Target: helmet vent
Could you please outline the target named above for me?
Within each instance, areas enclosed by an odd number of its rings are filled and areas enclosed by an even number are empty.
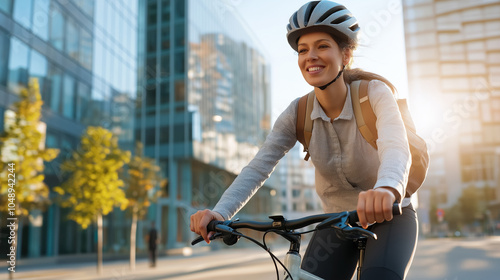
[[[308,5],[304,15],[305,15],[304,21],[304,25],[307,26],[311,15],[314,9],[320,1],[313,1],[315,2],[310,2],[309,5]]]
[[[359,25],[357,23],[355,24],[349,28],[351,31],[355,32],[360,29]]]
[[[349,15],[344,15],[340,17],[331,22],[331,24],[338,24],[343,22],[351,18]]]
[[[298,28],[299,26],[298,20],[297,17],[297,13],[294,13],[292,20],[295,28]]]
[[[326,12],[319,18],[318,22],[323,22],[326,18],[339,11],[347,9],[343,6],[341,4],[330,9]]]

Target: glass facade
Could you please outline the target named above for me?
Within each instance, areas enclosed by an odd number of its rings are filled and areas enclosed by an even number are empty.
[[[119,138],[124,149],[131,148],[133,140],[133,112],[135,104],[137,75],[137,29],[138,7],[137,0],[114,1],[110,0],[1,0],[0,6],[0,118],[3,122],[3,113],[16,99],[21,88],[26,87],[30,78],[38,78],[43,102],[42,120],[47,124],[46,146],[60,149],[61,153],[56,159],[46,165],[46,183],[51,187],[61,184],[61,173],[59,166],[79,144],[81,134],[88,125],[96,125],[111,129]],[[81,230],[74,222],[66,220],[65,211],[54,204],[46,211],[39,214],[43,219],[43,225],[37,226],[27,223],[22,230],[22,255],[28,257],[49,256],[90,252],[95,250],[93,233],[95,229]],[[106,250],[113,253],[118,246],[123,246],[123,237],[114,232],[128,233],[127,219],[122,223],[109,223],[116,213],[106,218]],[[64,240],[57,238],[64,235]]]
[[[232,14],[227,13],[222,17],[216,16],[219,10],[213,3],[201,1],[194,3],[189,11],[190,18],[197,19],[189,25],[188,68],[188,75],[190,82],[188,86],[188,103],[200,120],[198,126],[194,128],[198,137],[194,141],[194,157],[201,161],[237,173],[249,162],[263,142],[269,130],[270,111],[268,69],[264,58],[257,50],[256,44],[251,40],[251,36],[242,34],[243,26]]]
[[[184,246],[193,236],[189,229],[189,214],[199,208],[212,207],[224,190],[255,154],[269,132],[271,107],[268,76],[269,71],[260,49],[252,35],[234,15],[227,13],[222,18],[217,7],[223,5],[222,1],[196,0],[139,0],[138,97],[140,104],[136,111],[135,137],[145,143],[145,152],[148,156],[155,157],[160,164],[163,174],[169,181],[165,191],[166,196],[158,201],[156,213],[152,213],[149,219],[155,219],[160,227],[162,246],[167,249]],[[255,215],[269,213],[272,205],[270,196],[264,192],[257,195],[241,213]]]
[[[472,186],[480,187],[495,186],[500,195],[500,175],[493,170],[500,170],[498,150],[500,146],[498,127],[500,127],[500,90],[498,66],[500,54],[500,0],[480,2],[470,0],[458,1],[424,1],[404,0],[403,4],[409,83],[413,108],[417,112],[421,111],[425,115],[432,111],[440,112],[428,127],[426,132],[433,159],[425,185],[430,190],[435,190],[438,196],[448,196],[440,207],[449,207],[456,203],[463,189]],[[500,202],[497,198],[497,217],[500,217]],[[440,137],[441,133],[445,133],[446,137]],[[423,214],[425,205],[421,205]]]

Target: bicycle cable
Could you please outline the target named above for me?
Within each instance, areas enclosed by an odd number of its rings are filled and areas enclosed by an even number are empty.
[[[236,235],[244,238],[254,243],[263,249],[267,252],[268,252],[272,259],[275,266],[276,273],[277,275],[277,279],[279,280],[279,271],[277,266],[276,261],[282,266],[290,278],[292,280],[293,280],[291,274],[284,264],[280,261],[278,257],[277,257],[271,252],[267,246],[252,238],[238,232],[234,232],[232,233]],[[274,232],[272,231],[266,231],[263,237],[263,239],[268,232]],[[265,240],[264,239],[264,242],[265,244]]]
[[[265,239],[266,235],[270,232],[272,231],[266,231],[263,236],[263,244],[265,248],[268,248],[266,251],[270,252],[269,247],[267,245]],[[273,257],[271,257],[273,261],[275,268],[277,279],[279,280],[279,271],[277,266],[276,261]]]

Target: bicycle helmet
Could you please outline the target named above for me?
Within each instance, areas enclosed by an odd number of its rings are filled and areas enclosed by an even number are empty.
[[[333,2],[324,0],[322,1],[312,1],[304,5],[291,16],[287,28],[287,38],[290,45],[295,51],[298,51],[298,39],[304,34],[315,31],[319,31],[342,36],[348,41],[348,44],[356,46],[358,42],[358,36],[360,28],[356,19],[346,7],[340,4]]]

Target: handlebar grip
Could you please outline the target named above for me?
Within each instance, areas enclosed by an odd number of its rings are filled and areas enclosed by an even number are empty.
[[[216,230],[216,226],[223,223],[222,221],[214,220],[211,220],[207,226],[207,232],[215,232]],[[192,247],[193,246],[203,241],[204,240],[202,236],[199,236],[191,242]]]
[[[401,203],[394,203],[393,205],[392,212],[394,216],[402,215],[402,207]]]
[[[359,222],[359,218],[356,210],[349,212],[349,223],[353,224],[353,225],[358,222]],[[394,216],[398,215],[402,215],[402,208],[401,203],[394,203],[392,207],[392,212]]]
[[[207,232],[216,231],[216,226],[223,223],[222,221],[214,220],[212,220],[212,222],[211,220],[207,226]]]

